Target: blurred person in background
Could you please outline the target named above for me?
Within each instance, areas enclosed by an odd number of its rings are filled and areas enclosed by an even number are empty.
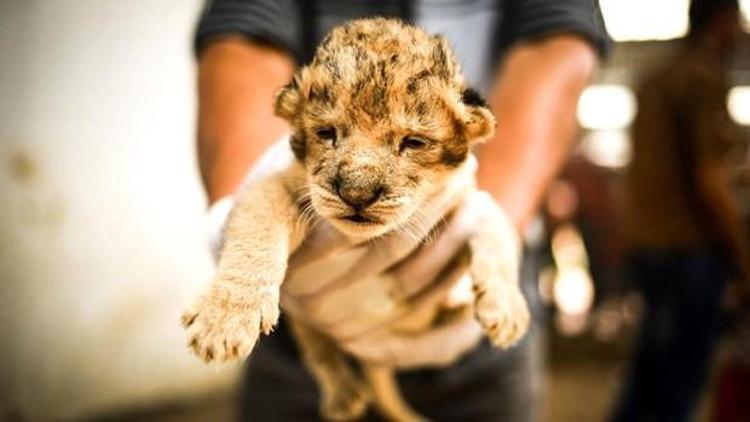
[[[589,0],[378,1],[374,2],[265,0],[247,1],[216,0],[208,3],[197,28],[196,49],[199,62],[199,110],[198,147],[200,167],[212,214],[221,222],[231,204],[231,198],[253,166],[276,158],[268,153],[288,131],[286,123],[273,115],[272,105],[275,91],[290,80],[294,69],[309,60],[317,43],[331,28],[347,20],[375,15],[401,18],[448,37],[470,83],[488,96],[499,127],[497,138],[481,150],[478,169],[479,185],[496,199],[520,233],[533,217],[544,191],[567,157],[576,131],[575,115],[577,100],[596,67],[597,53],[604,54],[608,41],[596,2]],[[403,394],[417,411],[435,420],[476,421],[508,420],[517,422],[537,419],[540,345],[534,329],[517,347],[499,353],[485,341],[477,345],[479,331],[459,323],[414,337],[376,337],[365,334],[355,339],[338,338],[335,330],[323,331],[356,357],[402,367],[398,380]],[[283,319],[273,334],[259,341],[248,362],[240,399],[240,418],[254,421],[317,420],[317,388],[301,362]],[[400,279],[411,286],[408,298],[424,293],[459,248],[455,226],[449,223],[443,235],[396,266],[402,269]],[[536,281],[532,265],[526,265],[522,283],[531,292]],[[431,247],[448,242],[450,254]],[[532,293],[529,297],[532,313],[538,302]],[[317,309],[304,318],[315,321]],[[284,141],[281,145],[287,155],[288,145]],[[321,245],[333,242],[322,238]],[[363,298],[349,297],[355,303]]]
[[[750,280],[750,257],[745,229],[730,188],[727,155],[740,138],[726,110],[728,59],[741,33],[737,0],[694,0],[690,7],[690,33],[681,51],[665,65],[646,77],[638,90],[638,112],[633,125],[634,156],[626,174],[627,206],[625,232],[629,244],[631,277],[645,299],[645,312],[631,367],[613,417],[614,421],[685,421],[690,419],[710,366],[712,354],[720,334],[726,286],[733,274],[740,276],[745,301]]]

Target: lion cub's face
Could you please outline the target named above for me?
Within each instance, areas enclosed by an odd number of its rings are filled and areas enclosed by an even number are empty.
[[[421,208],[427,196],[439,189],[452,172],[466,160],[471,143],[491,137],[494,129],[494,119],[483,101],[471,90],[465,87],[458,65],[446,42],[440,36],[430,36],[418,29],[392,20],[373,19],[355,21],[333,30],[319,47],[311,64],[299,70],[291,83],[278,92],[275,112],[291,123],[293,131],[291,144],[295,154],[307,169],[310,199],[317,213],[345,234],[366,237],[374,237],[401,226],[416,212],[430,212]]]

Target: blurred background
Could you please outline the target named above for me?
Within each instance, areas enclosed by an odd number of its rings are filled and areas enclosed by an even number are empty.
[[[205,201],[199,179],[194,149],[195,105],[195,62],[190,46],[202,0],[135,0],[127,2],[83,0],[0,0],[0,291],[0,421],[53,420],[190,421],[229,420],[233,413],[232,395],[238,368],[210,369],[186,352],[178,319],[180,308],[211,272],[212,262],[206,243]],[[553,421],[603,420],[618,387],[643,300],[629,286],[623,269],[624,251],[617,224],[623,173],[633,153],[629,129],[638,108],[633,88],[640,76],[672,57],[688,30],[688,0],[600,0],[605,23],[617,45],[579,102],[580,143],[560,179],[550,191],[544,217],[531,228],[528,239],[549,248],[549,259],[540,275],[539,290],[555,314],[549,324],[547,419]],[[742,140],[750,141],[750,43],[745,36],[734,55],[731,68],[732,87],[726,101],[732,119],[740,126]],[[733,191],[747,219],[750,214],[750,177],[738,177]],[[748,156],[744,151],[733,166],[738,175],[747,174]],[[706,388],[699,418],[708,420],[711,384]],[[746,32],[750,27],[750,0],[740,1]]]

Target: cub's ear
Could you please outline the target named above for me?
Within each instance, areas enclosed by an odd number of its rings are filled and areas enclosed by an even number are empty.
[[[462,93],[461,98],[467,112],[464,124],[464,135],[471,145],[485,141],[494,135],[495,131],[496,121],[490,110],[487,102],[481,96],[478,92],[471,88],[466,88]]]
[[[290,83],[284,86],[276,93],[274,109],[275,114],[291,122],[298,111],[301,101],[301,95],[298,77],[298,75],[295,75]]]

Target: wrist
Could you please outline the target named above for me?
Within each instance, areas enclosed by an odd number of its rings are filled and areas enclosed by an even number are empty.
[[[480,189],[488,194],[502,211],[505,217],[518,233],[523,233],[528,224],[533,218],[533,208],[526,205],[518,197],[514,192],[510,192],[502,187],[495,186],[491,183],[483,183],[480,179],[479,184]],[[528,193],[522,194],[527,195]]]

